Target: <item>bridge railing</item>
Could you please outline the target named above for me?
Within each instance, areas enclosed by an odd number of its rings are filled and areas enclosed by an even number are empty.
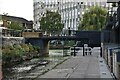
[[[2,32],[1,33],[3,37],[21,37],[21,30],[17,30],[9,29],[2,29]]]
[[[93,54],[99,53],[100,55],[100,50],[101,52],[100,47],[93,47],[95,48],[88,47],[84,47],[84,53],[87,54],[91,54],[95,53]],[[75,53],[82,54],[83,54],[83,47],[75,47]],[[74,47],[70,47],[69,52],[69,54],[73,54],[74,52]]]
[[[83,47],[75,47],[75,53],[82,53],[83,51]],[[70,47],[70,49],[69,53],[72,53],[70,54],[74,53],[74,47]]]

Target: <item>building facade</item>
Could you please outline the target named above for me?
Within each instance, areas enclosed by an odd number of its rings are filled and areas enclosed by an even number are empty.
[[[33,21],[29,21],[21,17],[12,16],[6,15],[0,15],[0,26],[4,27],[8,27],[8,23],[9,24],[12,22],[19,22],[21,24],[23,24],[21,25],[25,28],[23,29],[33,29]]]
[[[62,30],[68,30],[70,27],[70,30],[78,30],[78,25],[79,27],[81,16],[82,18],[82,14],[84,14],[84,12],[88,7],[97,5],[103,7],[105,7],[109,9],[111,7],[110,4],[105,3],[108,1],[106,0],[34,0],[34,5],[33,3],[34,9],[34,29],[39,29],[40,27],[40,22],[39,22],[41,18],[41,17],[45,16],[46,10],[54,11],[54,12],[58,11],[61,15],[62,21],[60,22],[64,23],[64,29]]]

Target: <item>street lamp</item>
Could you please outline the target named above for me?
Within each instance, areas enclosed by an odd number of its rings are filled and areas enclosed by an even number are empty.
[[[68,29],[68,35],[71,35],[71,31],[69,26]]]

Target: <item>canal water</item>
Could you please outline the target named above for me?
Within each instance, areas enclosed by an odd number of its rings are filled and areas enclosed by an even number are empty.
[[[57,65],[64,61],[65,60],[69,58],[69,56],[65,56],[67,57],[63,56],[65,55],[65,51],[61,50],[49,50],[49,57],[45,57],[35,58],[28,61],[25,61],[18,65],[16,65],[11,68],[3,68],[3,71],[4,75],[3,73],[4,80],[16,80],[29,79],[27,78],[31,79],[34,78],[32,79],[36,78],[46,72],[52,69]]]

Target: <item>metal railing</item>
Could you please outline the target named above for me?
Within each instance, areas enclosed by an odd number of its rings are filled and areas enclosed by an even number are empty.
[[[8,29],[2,29],[2,32],[1,33],[3,37],[22,37],[21,32],[22,34],[22,30],[18,30]]]

